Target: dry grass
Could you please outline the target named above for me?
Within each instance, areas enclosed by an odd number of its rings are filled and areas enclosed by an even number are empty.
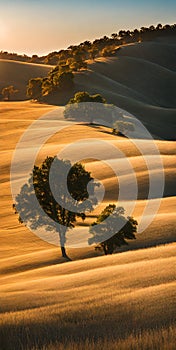
[[[92,247],[68,249],[68,252],[75,261],[63,264],[58,249],[42,241],[17,222],[17,218],[11,208],[12,202],[10,190],[10,179],[9,175],[11,158],[17,141],[28,125],[35,119],[55,107],[27,102],[15,103],[0,103],[3,118],[1,129],[2,138],[1,159],[2,171],[0,176],[2,205],[1,212],[1,257],[0,261],[1,269],[1,287],[0,291],[1,305],[1,318],[0,329],[2,342],[1,350],[34,350],[71,349],[75,350],[90,349],[157,349],[168,350],[174,349],[175,291],[175,243],[154,248],[130,251],[106,257],[102,256],[97,257]],[[105,132],[106,130],[80,125],[75,126],[52,137],[42,149],[38,157],[39,161],[47,155],[54,155],[62,146],[84,137],[85,133],[87,138],[92,137],[99,139],[108,140],[122,150],[130,160],[135,169],[141,191],[141,198],[145,198],[147,179],[145,175],[146,167],[141,156],[135,147],[129,140],[116,137]],[[136,242],[131,242],[129,247],[134,249],[147,246],[175,241],[175,196],[162,198],[160,209],[153,223],[145,232],[138,236]],[[175,165],[174,161],[175,149],[175,142],[156,141],[162,155],[165,167],[166,176],[166,189],[174,194],[173,182]],[[115,180],[108,168],[104,167],[104,174],[98,164],[89,160],[86,164],[87,169],[91,170],[96,177],[102,179],[107,186],[108,200],[103,205],[113,198]],[[139,221],[147,199],[138,199],[133,213]],[[79,226],[79,232],[84,235],[84,227]],[[109,160],[109,154],[104,154],[105,158]],[[154,200],[150,200],[150,206],[154,205]],[[123,180],[128,182],[127,173]]]
[[[6,275],[2,279],[1,291],[0,295],[2,303],[1,310],[2,316],[1,327],[2,349],[11,349],[13,343],[13,349],[22,349],[36,347],[37,349],[50,348],[50,344],[54,344],[55,348],[64,347],[68,342],[68,349],[83,348],[92,349],[92,346],[104,346],[109,343],[110,349],[117,343],[123,349],[125,345],[132,343],[131,349],[139,349],[144,339],[144,350],[153,340],[159,349],[159,344],[166,345],[168,341],[168,337],[171,336],[170,349],[174,349],[174,326],[176,301],[175,300],[175,244],[171,245],[106,257],[95,258],[72,262],[64,265],[58,265],[40,268],[29,271]],[[157,340],[157,334],[162,334],[161,339]]]
[[[4,103],[0,104],[2,116],[1,131],[1,193],[2,203],[1,210],[1,258],[5,260],[0,264],[3,271],[14,271],[23,270],[27,268],[32,268],[31,261],[37,266],[44,266],[53,263],[62,262],[59,255],[58,249],[40,240],[28,230],[17,222],[17,218],[14,214],[12,208],[12,201],[10,189],[10,164],[14,149],[17,142],[24,131],[32,122],[40,116],[55,109],[55,107],[42,104],[27,102],[18,102]],[[111,135],[106,128],[95,128],[83,125],[77,125],[64,130],[53,136],[48,141],[42,148],[38,157],[38,163],[48,155],[54,155],[64,146],[68,144],[84,138],[94,138],[98,140],[104,139],[119,148],[128,158],[135,170],[138,183],[139,193],[137,202],[135,206],[133,215],[140,221],[143,210],[146,204],[146,200],[148,185],[148,179],[146,165],[142,156],[135,146],[130,140]],[[174,216],[175,208],[174,186],[175,156],[175,142],[156,141],[164,163],[166,177],[165,196],[171,196],[162,199],[160,209],[153,222],[147,230],[138,236],[138,238],[135,242],[131,242],[129,247],[134,249],[163,243],[172,242],[175,238],[175,220]],[[117,188],[117,182],[111,169],[102,163],[100,167],[98,162],[93,162],[90,160],[86,162],[86,168],[92,172],[93,176],[100,179],[106,187],[106,196],[103,204],[93,213],[96,214],[108,203],[116,200]],[[70,249],[69,252],[73,259],[94,256],[96,255],[91,246],[83,249]],[[87,237],[85,234],[85,227],[81,226],[78,229],[78,239],[87,244]],[[112,155],[105,150],[96,148],[100,152],[106,160],[112,158]],[[74,238],[74,246],[81,246],[76,243],[75,235],[71,232],[68,236],[68,243],[72,243]],[[124,184],[128,185],[129,178],[125,171],[121,177]],[[33,143],[37,142],[38,130],[33,130]],[[151,154],[151,158],[156,170],[155,177],[157,182],[157,163],[155,166],[155,158]],[[124,201],[124,207],[128,206],[128,197]],[[118,160],[119,164],[123,169],[123,164],[122,160]],[[155,200],[150,200],[151,207],[155,204]],[[145,141],[146,149],[150,155],[147,142]],[[90,218],[89,222],[95,218]],[[162,228],[160,224],[162,219]]]
[[[100,339],[96,341],[92,341],[89,339],[87,339],[83,342],[75,343],[77,342],[65,342],[64,346],[63,344],[58,342],[51,344],[42,347],[42,350],[83,350],[81,349],[88,350],[103,350],[107,349],[114,350],[150,350],[154,350],[158,349],[167,350],[175,350],[175,342],[176,338],[175,337],[176,331],[175,326],[171,326],[167,328],[163,328],[159,330],[153,330],[141,332],[139,330],[139,334],[132,334],[127,337],[128,338],[115,340],[116,339]],[[35,346],[30,350],[37,350],[39,346]]]

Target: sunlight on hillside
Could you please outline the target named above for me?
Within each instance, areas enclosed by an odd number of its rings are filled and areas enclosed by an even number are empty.
[[[91,50],[89,42],[82,44],[81,49],[85,44],[89,49],[89,56],[85,55],[86,67],[74,70],[74,85],[68,95],[52,85],[55,90],[52,96],[45,94],[39,99],[33,97],[27,101],[26,89],[29,79],[41,77],[38,83],[44,82],[51,89],[51,81],[47,78],[54,66],[58,53],[44,57],[42,63],[39,58],[33,57],[34,61],[13,61],[11,58],[28,59],[15,54],[9,59],[0,59],[0,89],[13,85],[18,91],[9,102],[7,98],[0,102],[1,129],[1,163],[0,184],[1,210],[0,263],[1,285],[0,289],[1,309],[0,332],[1,350],[158,350],[174,350],[176,341],[175,314],[176,305],[175,294],[176,284],[175,280],[176,256],[175,218],[176,190],[175,186],[176,156],[175,138],[176,90],[175,68],[176,54],[174,36],[170,42],[165,36],[157,39],[123,44],[110,58],[105,49],[103,57],[96,56]],[[52,157],[58,154],[60,159],[79,159],[93,178],[100,182],[105,191],[103,199],[84,217],[79,217],[73,224],[74,228],[66,233],[66,248],[69,260],[61,254],[58,231],[44,230],[21,224],[15,214],[16,196],[29,180],[27,170],[31,154],[36,156],[34,164],[40,166],[47,156]],[[132,240],[128,239],[127,245],[116,245],[113,254],[103,255],[106,251],[98,251],[89,240],[91,236],[90,226],[107,206],[114,203],[125,208],[126,217],[133,216],[138,222],[138,230]],[[101,123],[77,121],[64,118],[64,105],[77,91],[85,91],[101,98],[125,111],[126,125],[132,120],[133,134],[132,139],[114,126]],[[0,39],[4,40],[7,32],[5,25],[0,21]],[[39,195],[51,190],[45,183],[38,191]],[[45,116],[46,124],[31,124]],[[31,125],[31,129],[25,140],[20,138]],[[56,76],[49,75],[55,81],[61,77],[56,69]],[[153,139],[146,138],[145,128],[151,133]],[[13,152],[19,141],[21,147],[17,153]],[[22,211],[26,207],[23,201]],[[13,173],[14,168],[20,172]],[[158,186],[163,190],[157,192]],[[45,130],[45,143],[43,136]]]

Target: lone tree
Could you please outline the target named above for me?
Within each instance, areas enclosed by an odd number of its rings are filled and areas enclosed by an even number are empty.
[[[119,247],[123,245],[127,245],[128,244],[126,240],[131,240],[136,238],[135,233],[137,232],[137,228],[138,222],[132,217],[125,217],[124,215],[125,211],[123,207],[117,207],[113,204],[109,204],[102,212],[98,217],[96,222],[93,223],[90,228],[90,232],[93,236],[88,240],[89,244],[97,244],[94,249],[102,250],[106,255],[111,254]]]
[[[95,184],[91,176],[90,172],[86,171],[83,165],[79,163],[75,163],[72,167],[70,161],[66,161],[60,160],[56,157],[47,157],[40,166],[34,166],[33,172],[27,184],[23,185],[20,192],[16,197],[16,202],[13,206],[15,210],[15,213],[19,214],[19,222],[26,224],[32,229],[36,229],[43,226],[46,230],[58,232],[60,240],[61,251],[64,258],[69,259],[66,253],[65,245],[66,241],[66,232],[70,229],[74,227],[77,216],[81,217],[84,221],[85,217],[85,213],[76,213],[66,209],[66,205],[72,205],[74,200],[76,200],[77,208],[84,203],[85,199],[87,199],[86,210],[93,210],[93,205],[97,203],[93,196]],[[64,185],[64,174],[68,173],[67,182],[67,186],[70,196],[66,193]],[[51,189],[49,180],[52,163],[54,166],[52,181],[52,190]],[[60,201],[56,201],[55,196],[57,195]],[[89,193],[87,190],[87,186],[90,181],[89,188]],[[92,195],[92,199],[89,199],[89,194],[90,192]],[[54,197],[52,191],[54,189]],[[37,197],[38,203],[36,200]]]
[[[99,117],[104,114],[105,110],[105,106],[106,100],[99,94],[90,95],[88,92],[83,91],[75,93],[74,97],[70,99],[64,111],[64,115],[65,119],[71,119],[88,122],[90,124]]]
[[[75,93],[74,97],[70,99],[69,104],[85,102],[91,102],[102,103],[106,103],[106,100],[99,94],[90,95],[88,92],[82,91],[80,92]]]
[[[2,89],[1,93],[3,97],[4,100],[9,101],[11,96],[18,92],[18,90],[14,88],[14,86],[12,85],[7,87],[6,87]]]

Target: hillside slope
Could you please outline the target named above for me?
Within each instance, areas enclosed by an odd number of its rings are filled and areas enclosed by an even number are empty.
[[[147,42],[125,45],[117,52],[117,57],[105,58],[100,58],[88,64],[88,69],[75,73],[75,89],[72,94],[76,91],[87,91],[90,93],[100,93],[107,99],[108,103],[112,103],[133,114],[143,122],[143,123],[154,136],[163,139],[176,140],[175,132],[176,124],[175,118],[176,110],[176,44],[174,41],[170,44],[169,39],[162,41]],[[26,99],[26,86],[29,79],[33,77],[42,77],[46,76],[53,66],[25,63],[12,61],[0,60],[0,90],[3,86],[13,85],[20,91],[13,98],[18,100],[22,100]],[[62,103],[62,100],[67,101],[71,95],[67,96],[63,94],[59,99],[56,95],[52,101],[47,97],[45,98],[46,102]]]
[[[125,248],[119,249],[119,254],[104,257],[87,243],[86,226],[79,225],[67,235],[68,254],[74,261],[67,263],[61,257],[60,248],[40,239],[26,227],[20,224],[12,208],[12,200],[10,184],[10,166],[16,144],[29,125],[38,118],[48,113],[48,119],[52,130],[52,121],[56,121],[57,111],[60,116],[61,106],[56,112],[56,107],[27,101],[21,102],[0,102],[1,128],[1,171],[0,178],[1,186],[0,193],[1,201],[0,264],[1,282],[0,291],[1,307],[0,336],[2,350],[78,350],[127,349],[131,348],[137,350],[160,349],[175,350],[175,344],[175,256],[175,206],[176,202],[175,189],[175,142],[155,141],[159,149],[164,166],[165,178],[165,198],[161,199],[159,209],[153,221],[145,231],[137,235],[137,239],[124,249],[134,249],[134,251],[120,252]],[[79,124],[55,133],[41,149],[36,162],[41,162],[47,155],[52,156],[56,154],[64,147],[78,140],[88,138],[106,141],[122,151],[134,168],[139,188],[139,197],[135,204],[133,215],[140,222],[146,204],[150,205],[151,214],[158,198],[147,200],[148,179],[146,165],[142,155],[135,145],[128,139],[112,135],[106,128]],[[117,198],[117,181],[111,168],[104,163],[87,159],[84,166],[97,178],[102,181],[106,189],[105,201],[95,210],[94,215]],[[148,146],[148,140],[140,140],[146,147],[147,154],[154,165],[154,179],[158,182],[159,170],[158,165]],[[38,145],[43,130],[33,127],[30,137],[32,148]],[[130,195],[130,177],[125,168],[120,177]],[[104,160],[108,162],[113,155],[99,144],[94,150],[101,151]],[[22,149],[23,159],[32,151],[24,144]],[[128,198],[124,197],[124,208],[129,204]],[[121,159],[117,158],[119,168],[123,163]],[[88,141],[85,146],[89,152],[90,145]],[[96,218],[89,216],[88,223]],[[158,244],[161,246],[144,249]],[[76,151],[80,155],[79,147]]]
[[[175,121],[176,107],[176,44],[171,45],[161,42],[146,42],[144,43],[133,44],[122,47],[118,52],[116,57],[110,58],[104,58],[98,59],[89,64],[89,70],[77,73],[75,78],[77,90],[87,90],[91,93],[100,93],[106,98],[108,102],[113,103],[133,114],[142,121],[152,134],[164,139],[175,139],[175,133],[176,121]]]
[[[27,127],[37,118],[47,113],[52,111],[56,114],[56,107],[40,104],[28,102],[0,102],[1,120],[1,172],[0,176],[1,186],[1,257],[5,259],[12,257],[14,259],[7,261],[6,259],[7,270],[17,270],[20,263],[22,269],[30,265],[28,258],[34,260],[38,264],[48,264],[50,260],[58,262],[60,254],[57,248],[40,240],[24,226],[19,224],[17,216],[13,213],[12,206],[13,201],[11,196],[10,181],[10,165],[14,149],[16,144]],[[148,173],[146,164],[141,153],[131,141],[127,139],[113,135],[104,128],[84,125],[75,125],[53,135],[41,149],[36,160],[40,163],[46,156],[54,156],[64,147],[77,141],[85,138],[92,138],[98,141],[103,140],[121,150],[129,161],[135,172],[138,186],[138,198],[135,205],[133,215],[140,221],[147,202],[149,183]],[[155,141],[159,149],[163,163],[165,175],[165,184],[164,197],[161,201],[160,208],[152,223],[143,233],[139,234],[137,240],[130,243],[129,248],[135,248],[150,246],[175,241],[175,202],[176,198],[175,185],[175,142]],[[112,169],[103,162],[93,161],[89,158],[85,163],[86,169],[90,171],[94,177],[101,180],[106,189],[106,193],[104,201],[95,211],[94,216],[108,204],[117,200],[118,192],[118,188],[117,179]],[[69,253],[73,259],[78,258],[92,256],[96,254],[93,247],[88,246],[87,239],[87,234],[85,234],[85,226],[80,225],[77,229],[76,235],[72,230],[68,235],[68,245],[70,248]],[[124,168],[124,159],[117,159],[119,169],[123,170],[119,177],[121,184],[128,190],[124,192],[123,199],[123,204],[126,209],[131,198],[130,189],[131,178]],[[141,141],[144,145],[153,168],[152,173],[152,177],[157,185],[160,174],[160,169],[154,155],[150,154],[150,146],[148,149],[148,141]],[[103,155],[103,159],[108,163],[112,156],[111,152],[106,150],[106,147],[97,142],[95,156],[97,152]],[[33,129],[31,138],[32,146],[40,142],[41,131]],[[150,206],[154,209],[157,198],[149,199]],[[24,147],[23,157],[31,150]],[[80,149],[79,148],[73,150],[80,156]],[[49,114],[49,119],[52,124],[52,114]],[[89,142],[84,145],[89,150]],[[71,247],[79,247],[77,250],[71,249]],[[55,120],[55,114],[53,114],[53,120]],[[83,243],[84,249],[80,248]],[[33,253],[33,255],[27,255]]]
[[[15,100],[22,100],[26,99],[26,87],[29,80],[29,79],[39,77],[43,77],[47,76],[48,72],[54,67],[52,66],[43,65],[37,64],[27,63],[9,60],[4,60],[0,59],[0,91],[2,90],[1,89],[7,86],[12,85],[17,89],[20,91],[12,97]]]

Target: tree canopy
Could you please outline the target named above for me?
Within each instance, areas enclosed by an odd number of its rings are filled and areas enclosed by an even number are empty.
[[[73,77],[74,79],[73,73],[87,68],[89,61],[101,57],[112,56],[117,55],[119,50],[123,44],[152,40],[158,37],[175,36],[176,30],[176,24],[163,26],[159,23],[156,27],[152,25],[148,27],[141,27],[140,29],[128,30],[121,30],[117,33],[112,33],[111,37],[105,36],[99,39],[95,39],[93,42],[85,41],[77,45],[71,45],[65,50],[55,51],[50,53],[46,56],[39,57],[33,54],[32,58],[25,55],[21,56],[14,54],[9,54],[1,51],[0,58],[17,59],[29,62],[32,62],[50,64],[55,66],[48,75],[48,76],[44,78],[40,87],[40,97],[49,95],[55,93],[64,92],[66,99],[64,99],[64,104],[70,98],[70,94],[68,90],[74,89]],[[32,88],[29,88],[28,97],[37,95],[30,92],[36,89]],[[30,87],[30,81],[28,86]]]
[[[5,100],[9,101],[11,96],[18,92],[18,90],[13,87],[15,86],[11,85],[7,87],[4,87],[1,92],[2,95],[4,100]]]
[[[71,162],[61,160],[56,157],[47,157],[40,166],[34,166],[33,172],[30,177],[28,183],[23,185],[20,192],[16,197],[16,201],[13,206],[16,213],[19,213],[19,222],[26,224],[32,229],[37,229],[44,226],[46,230],[58,232],[62,254],[63,258],[68,258],[65,247],[66,239],[66,232],[74,227],[77,215],[78,216],[85,220],[85,213],[78,210],[77,212],[67,209],[69,205],[72,209],[76,200],[77,210],[84,202],[87,199],[85,210],[92,210],[94,205],[96,202],[93,196],[89,199],[89,194],[87,190],[87,185],[91,180],[91,188],[92,196],[94,193],[94,188],[96,185],[93,181],[90,172],[86,171],[83,165],[79,163],[75,163],[71,168]],[[52,177],[52,190],[54,187],[54,195],[50,186],[50,170],[53,163],[54,165],[54,177]],[[66,173],[68,173],[67,182],[69,194],[65,191],[64,182]],[[55,195],[60,199],[56,201]]]
[[[127,240],[132,240],[136,238],[135,233],[137,232],[137,228],[138,222],[132,217],[125,217],[125,211],[123,207],[117,207],[113,204],[109,204],[101,213],[97,218],[96,222],[93,223],[90,228],[90,232],[93,236],[88,240],[89,244],[96,244],[95,249],[102,250],[106,255],[111,254],[119,247],[123,245],[128,245]]]
[[[67,119],[71,119],[79,121],[83,121],[91,124],[92,122],[97,120],[103,116],[104,116],[107,111],[109,105],[105,105],[106,101],[104,97],[103,97],[99,94],[90,95],[89,93],[84,91],[80,91],[80,92],[75,93],[74,97],[70,99],[64,111],[64,117]]]
[[[43,96],[49,95],[53,93],[58,93],[64,91],[65,93],[69,90],[73,89],[74,85],[74,80],[73,82],[74,77],[72,72],[70,71],[64,71],[60,72],[60,71],[57,67],[51,71],[48,77],[42,78],[36,78],[30,79],[27,88],[27,96],[33,99],[39,100],[40,101],[41,100]]]
[[[55,51],[51,52],[47,55],[38,57],[35,53],[32,57],[30,57],[24,54],[20,55],[16,53],[10,53],[6,51],[0,51],[0,57],[2,59],[15,60],[29,62],[42,63],[52,65],[61,65],[66,64],[70,65],[70,69],[74,71],[81,69],[85,69],[87,65],[87,60],[102,56],[113,55],[120,45],[127,43],[131,43],[135,42],[153,40],[159,37],[175,36],[176,30],[176,24],[169,25],[169,24],[161,25],[163,24],[159,23],[155,26],[151,24],[148,28],[143,26],[139,29],[126,30],[122,29],[117,32],[112,33],[110,37],[106,36],[96,39],[92,42],[87,40],[82,42],[78,45],[71,45],[65,50]]]
[[[105,97],[104,99],[100,94],[98,94],[90,95],[89,93],[84,91],[79,91],[81,92],[76,92],[74,96],[74,97],[69,100],[68,104],[78,103],[85,102],[93,102],[102,103],[106,103]]]
[[[41,99],[42,95],[42,87],[43,79],[41,78],[32,78],[34,79],[30,79],[27,87],[27,96],[32,99],[39,100]]]

